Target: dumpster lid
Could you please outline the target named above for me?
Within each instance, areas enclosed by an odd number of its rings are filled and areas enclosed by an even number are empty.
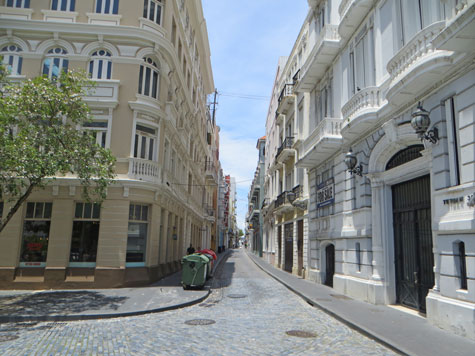
[[[189,261],[198,262],[208,263],[210,259],[207,256],[199,254],[193,254],[185,256],[181,259],[184,261]]]

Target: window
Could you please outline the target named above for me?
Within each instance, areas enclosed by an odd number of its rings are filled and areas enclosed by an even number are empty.
[[[130,204],[129,211],[128,237],[127,244],[126,263],[140,263],[142,266],[145,261],[148,224],[148,205]]]
[[[96,13],[105,14],[118,14],[118,12],[119,0],[97,0],[96,5]]]
[[[148,57],[144,57],[144,63],[140,66],[139,81],[138,93],[147,96],[157,99],[159,90],[158,91],[159,83],[159,74],[158,67],[155,61]]]
[[[75,11],[75,0],[52,0],[52,10],[65,11]]]
[[[360,272],[361,272],[361,250],[360,243],[358,242],[355,247],[356,253],[356,257],[357,271]]]
[[[375,70],[373,29],[372,20],[369,24],[364,26],[350,46],[349,60],[350,64],[349,72],[350,96],[365,88],[374,85]]]
[[[461,155],[460,148],[460,134],[459,123],[458,118],[456,114],[455,101],[453,97],[445,101],[445,102],[442,106],[442,110],[445,110],[446,123],[447,127],[447,133],[449,157],[450,181],[450,185],[453,186],[461,184],[460,159]]]
[[[99,232],[100,218],[100,205],[95,203],[76,203],[72,234],[70,254],[70,266],[84,266],[84,263],[95,263],[96,261]]]
[[[22,245],[20,259],[20,267],[45,267],[46,263],[50,227],[52,207],[52,203],[36,202],[28,202],[27,204],[22,236]]]
[[[22,58],[19,54],[23,50],[16,45],[11,44],[13,45],[8,45],[3,47],[0,52],[0,55],[3,56],[3,63],[6,67],[9,74],[12,75],[20,75],[22,68]]]
[[[144,0],[144,6],[143,17],[160,25],[161,23],[162,5],[162,1],[160,0]]]
[[[88,132],[95,140],[96,144],[104,148],[107,146],[107,142],[108,122],[106,121],[93,121],[91,122],[85,123],[83,126]]]
[[[417,32],[435,22],[443,19],[443,9],[441,6],[440,1],[426,0],[398,0],[398,12],[400,32],[399,33],[399,42],[401,47],[408,43]]]
[[[3,202],[0,202],[0,220],[3,216],[3,212],[4,204]]]
[[[151,128],[138,124],[136,126],[136,130],[134,146],[134,157],[136,158],[147,159],[151,161],[156,161],[155,147],[157,138],[156,129]]]
[[[25,8],[29,8],[30,4],[30,0],[7,0],[6,2],[6,6],[8,7]]]
[[[43,74],[48,76],[48,78],[54,78],[59,76],[61,71],[67,71],[69,62],[67,58],[66,59],[67,54],[68,54],[66,50],[60,47],[55,48],[51,49],[47,52],[46,58],[47,57],[44,61],[43,66]]]
[[[465,247],[464,242],[459,241],[455,243],[456,251],[455,250],[456,264],[457,269],[460,280],[460,289],[467,290],[467,279],[466,260]]]
[[[89,74],[92,79],[111,79],[112,66],[111,57],[111,53],[105,50],[101,50],[95,51],[91,56],[91,60],[89,63]]]

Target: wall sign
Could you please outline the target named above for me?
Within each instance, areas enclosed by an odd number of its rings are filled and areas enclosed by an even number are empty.
[[[316,202],[317,200],[317,208],[320,208],[334,203],[334,180],[335,179],[331,178],[321,183],[317,186]]]

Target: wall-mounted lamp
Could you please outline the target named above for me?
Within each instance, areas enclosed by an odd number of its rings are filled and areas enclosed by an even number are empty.
[[[362,175],[362,166],[361,164],[357,165],[357,158],[355,154],[353,152],[351,147],[349,151],[346,155],[344,161],[350,173],[358,175],[361,177]]]
[[[433,127],[431,130],[427,130],[430,125],[430,121],[429,112],[422,107],[421,102],[419,102],[418,106],[416,111],[412,113],[412,117],[411,124],[421,141],[425,139],[429,141],[433,144],[437,143],[438,139],[439,139],[438,135],[438,131],[437,127]]]

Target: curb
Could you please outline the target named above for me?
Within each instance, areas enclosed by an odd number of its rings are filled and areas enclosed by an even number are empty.
[[[212,291],[211,286],[208,286],[207,293],[203,296],[194,300],[187,302],[149,310],[142,310],[127,312],[107,314],[88,314],[82,315],[78,314],[70,315],[51,315],[29,316],[24,315],[16,316],[0,316],[0,323],[25,322],[36,322],[59,321],[79,321],[84,320],[107,319],[123,317],[138,316],[147,314],[156,313],[179,309],[191,306],[202,302],[209,297]],[[213,277],[218,268],[231,252],[228,249],[227,252],[219,259],[212,272]]]
[[[257,262],[254,258],[254,256],[257,260],[258,257],[252,255],[246,250],[247,255],[256,266],[280,283],[284,285],[288,289],[299,296],[311,305],[317,308],[341,322],[343,323],[352,329],[370,338],[395,352],[402,355],[407,356],[411,355],[409,352],[404,350],[400,347],[395,345],[384,337],[373,332],[350,321],[313,300],[297,290],[286,282],[281,279],[270,271],[266,269]]]

